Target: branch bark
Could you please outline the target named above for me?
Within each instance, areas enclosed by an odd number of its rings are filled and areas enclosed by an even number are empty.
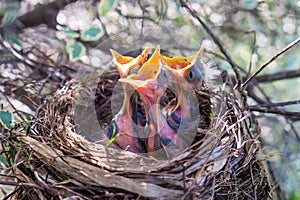
[[[286,71],[273,74],[269,74],[258,76],[254,78],[255,81],[253,82],[260,82],[258,83],[266,82],[270,82],[280,80],[294,78],[299,78],[300,76],[300,70],[292,70],[290,71]]]
[[[224,46],[222,44],[220,39],[216,36],[205,22],[198,16],[197,12],[190,8],[184,0],[179,0],[182,7],[186,8],[191,15],[199,22],[210,36],[214,42],[218,47],[224,56],[227,60],[227,61],[231,66],[236,76],[238,89],[241,91],[242,78],[240,74],[240,68],[234,61],[226,50]]]
[[[273,56],[261,66],[259,68],[255,73],[244,82],[242,86],[243,88],[246,87],[249,82],[253,79],[266,67],[272,62],[277,59],[277,58],[283,54],[298,43],[300,42],[300,37],[298,38],[289,44],[282,50]]]
[[[18,17],[10,24],[3,26],[3,31],[15,34],[21,33],[24,28],[35,26],[41,24],[45,24],[50,28],[55,29],[57,24],[56,17],[59,11],[67,5],[71,3],[78,1],[76,0],[57,0],[50,3],[33,10],[33,11]]]

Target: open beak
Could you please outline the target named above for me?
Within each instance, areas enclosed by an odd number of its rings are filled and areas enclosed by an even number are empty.
[[[158,102],[161,96],[160,92],[164,89],[160,83],[159,85],[157,78],[159,74],[161,71],[161,65],[159,55],[160,57],[160,46],[158,45],[155,50],[151,57],[146,61],[138,71],[137,74],[132,74],[127,77],[128,78],[122,78],[118,80],[122,83],[126,83],[130,85],[137,91],[138,91],[142,98],[144,99],[144,103],[148,105],[145,105],[149,108],[153,105],[157,104],[156,100]],[[154,115],[158,115],[158,112],[155,112]],[[146,98],[143,98],[142,96],[146,96]],[[158,116],[154,116],[155,119]]]
[[[181,69],[185,67],[194,63],[203,51],[203,47],[201,46],[199,50],[193,55],[189,57],[177,56],[172,57],[168,57],[163,55],[160,56],[162,62],[168,67],[174,69]]]
[[[151,57],[146,61],[138,71],[136,76],[135,79],[142,80],[152,80],[156,79],[156,78],[159,73],[161,69],[160,56],[160,47],[158,44],[157,46]]]
[[[183,98],[186,98],[183,90],[186,90],[186,87],[191,87],[193,86],[191,82],[187,79],[187,76],[190,71],[194,66],[194,65],[197,61],[200,55],[203,51],[203,47],[201,46],[199,50],[193,55],[189,57],[176,56],[174,57],[168,57],[161,55],[161,59],[163,63],[164,63],[166,67],[165,67],[170,77],[170,81],[172,81],[176,88],[177,94],[177,103],[173,109],[174,112],[180,105],[183,106],[190,106],[188,105],[183,105],[182,100],[183,102]]]
[[[194,64],[195,61],[196,63],[197,58],[201,55],[204,49],[204,48],[202,45],[199,50],[193,55],[187,58],[187,60],[190,64]]]
[[[141,54],[137,57],[135,58],[127,56],[122,56],[121,54],[114,50],[110,50],[113,57],[113,63],[115,64],[121,78],[125,77],[129,75],[131,69],[138,68],[142,66],[145,62],[148,56],[148,52],[149,52],[148,48],[145,48]]]
[[[140,91],[141,93],[143,89],[147,89],[149,86],[150,81],[151,83],[156,81],[157,76],[161,70],[161,66],[159,58],[160,54],[160,46],[158,45],[155,50],[151,57],[143,64],[136,74],[132,74],[127,77],[128,78],[122,78],[118,80],[122,83],[129,83],[134,89]]]
[[[128,63],[134,59],[133,57],[125,56],[122,55],[116,51],[112,49],[110,49],[110,51],[113,57],[113,61],[115,64],[119,64],[120,65]]]

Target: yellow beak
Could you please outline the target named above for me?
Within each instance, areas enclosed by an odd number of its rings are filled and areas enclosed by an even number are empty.
[[[135,79],[139,80],[156,79],[156,78],[159,73],[161,69],[160,56],[160,47],[158,44],[157,46],[151,57],[146,61],[138,71],[136,76]]]
[[[137,57],[135,58],[127,56],[122,56],[121,54],[114,50],[110,50],[113,57],[113,63],[115,64],[121,78],[128,76],[131,69],[138,68],[144,64],[148,56],[148,52],[149,52],[148,48],[145,48],[141,54]]]
[[[199,50],[193,55],[189,57],[177,56],[172,57],[168,57],[163,55],[160,56],[162,62],[168,67],[174,69],[181,69],[189,65],[194,63],[203,51],[204,48],[201,46]]]
[[[146,61],[138,71],[137,74],[132,74],[127,77],[128,78],[123,78],[119,79],[119,82],[123,83],[127,83],[131,85],[133,88],[139,92],[150,95],[150,91],[154,91],[156,87],[158,84],[156,79],[161,70],[161,65],[159,57],[160,55],[160,46],[158,45],[155,50],[151,57]]]

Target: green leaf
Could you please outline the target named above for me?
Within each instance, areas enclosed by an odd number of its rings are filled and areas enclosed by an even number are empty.
[[[80,33],[77,32],[68,27],[64,26],[59,26],[59,30],[60,30],[64,32],[69,36],[72,38],[79,38],[80,37]]]
[[[34,9],[37,9],[43,6],[44,4],[38,2],[38,4],[37,2],[34,6]]]
[[[32,120],[32,116],[30,114],[24,113],[23,115],[25,119],[30,120]]]
[[[297,6],[297,2],[299,1],[295,0],[288,0],[289,5],[293,7],[296,7]]]
[[[75,61],[76,61],[82,57],[82,56],[86,54],[86,50],[85,46],[81,43],[74,40],[69,40],[68,42],[67,40],[66,47],[66,52],[68,53],[70,61],[74,62]]]
[[[106,144],[107,147],[109,147],[111,143],[113,143],[117,138],[118,140],[119,134],[116,134],[114,137],[110,138],[110,139]]]
[[[0,11],[1,14],[3,14],[3,17],[1,23],[2,25],[12,23],[19,15],[20,7],[20,3],[18,2],[12,2],[14,3],[9,3],[5,5],[4,6]]]
[[[5,166],[9,166],[7,159],[4,155],[0,155],[0,162],[2,162]]]
[[[276,3],[271,0],[269,0],[265,2],[268,6],[268,9],[271,11],[273,11],[275,7],[275,5]]]
[[[251,9],[255,9],[258,5],[258,4],[257,0],[241,0],[240,3],[241,7],[251,10]]]
[[[8,111],[0,111],[0,124],[1,124],[5,127],[3,128],[10,129],[12,128],[12,113]]]
[[[210,113],[209,115],[209,119],[212,120],[214,117],[213,113]]]
[[[81,40],[86,41],[96,41],[98,40],[104,35],[102,30],[97,26],[92,26],[90,27],[86,30],[82,32],[81,36]]]
[[[10,43],[12,43],[22,48],[22,41],[15,36],[11,34],[8,34],[4,33],[4,36],[5,40],[9,42]]]
[[[110,10],[113,6],[115,1],[116,0],[102,0],[100,4],[99,5],[99,11],[100,15],[105,16]]]

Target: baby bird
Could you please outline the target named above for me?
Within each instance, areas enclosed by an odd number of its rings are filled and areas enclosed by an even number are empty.
[[[144,143],[137,136],[137,132],[140,132],[141,127],[145,126],[145,117],[140,113],[136,109],[134,102],[132,102],[130,98],[134,91],[129,85],[125,83],[121,83],[123,88],[124,96],[123,103],[121,108],[117,115],[111,120],[108,130],[107,135],[110,140],[108,141],[107,145],[116,146],[122,149],[130,151],[136,153],[145,153],[145,148]],[[120,77],[127,77],[132,69],[138,68],[146,61],[148,54],[148,47],[139,56],[135,58],[123,56],[114,50],[110,50],[113,56],[113,61],[119,73]]]
[[[138,153],[144,153],[146,152],[144,144],[139,138],[137,134],[139,127],[133,119],[132,116],[133,111],[130,99],[130,95],[134,92],[127,85],[126,83],[122,83],[122,84],[124,91],[124,95],[123,104],[120,110],[116,116],[115,114],[115,116],[110,123],[108,130],[107,135],[110,140],[107,144],[111,143],[116,146],[122,149],[127,150],[131,152]]]
[[[193,134],[188,134],[195,132],[199,123],[199,105],[197,97],[193,89],[199,88],[202,84],[204,79],[203,69],[203,65],[199,59],[199,57],[203,49],[201,47],[198,52],[193,55],[189,57],[176,56],[171,58],[161,55],[161,61],[165,64],[169,77],[169,84],[176,94],[177,100],[175,105],[171,105],[167,106],[163,109],[163,114],[165,115],[170,126],[178,133],[180,132],[179,137],[187,142],[191,142]],[[180,128],[182,130],[177,130]]]
[[[121,78],[127,77],[129,75],[133,73],[136,73],[145,62],[146,61],[148,57],[149,49],[145,48],[140,55],[135,58],[128,56],[124,56],[114,50],[110,50],[113,57],[113,63],[114,63]],[[139,110],[137,102],[137,97],[136,93],[134,93],[129,96],[133,98],[129,99],[133,102],[131,102],[132,110],[132,118],[134,122],[137,126],[144,126],[145,124],[145,116],[141,110]],[[125,85],[123,86],[126,91],[126,87]]]

